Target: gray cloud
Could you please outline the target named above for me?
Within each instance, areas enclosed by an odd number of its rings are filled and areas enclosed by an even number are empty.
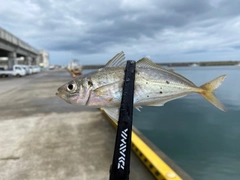
[[[67,3],[64,1],[26,0],[21,2],[15,1],[7,2],[6,0],[0,8],[0,18],[1,26],[29,43],[37,48],[48,50],[52,55],[53,61],[63,63],[75,56],[80,56],[93,61],[87,61],[94,64],[94,58],[98,55],[103,63],[107,53],[113,55],[121,50],[125,50],[126,54],[133,58],[148,54],[158,59],[153,61],[162,61],[161,57],[169,58],[163,61],[178,61],[173,57],[183,55],[200,53],[202,58],[205,52],[207,60],[207,52],[216,53],[208,60],[220,59],[219,51],[231,54],[230,58],[236,58],[240,43],[237,37],[240,37],[240,12],[240,8],[238,5],[238,0],[234,0],[230,2],[225,0],[210,0],[194,1],[190,0],[174,1],[163,0],[163,1],[154,0],[150,1],[145,0],[137,1],[136,0],[130,1],[125,0],[113,1],[106,0],[102,1],[71,1]],[[67,52],[65,57],[57,55],[62,53]]]

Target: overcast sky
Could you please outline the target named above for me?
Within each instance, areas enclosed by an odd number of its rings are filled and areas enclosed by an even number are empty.
[[[48,51],[50,55],[50,62],[54,64],[66,64],[73,59],[78,59],[84,64],[104,64],[113,56],[120,51],[124,51],[126,55],[126,59],[132,59],[137,60],[144,56],[150,56],[154,62],[168,62],[230,60],[240,60],[240,4],[239,0],[170,0],[103,0],[99,1],[93,0],[74,0],[70,1],[60,0],[1,0],[0,7],[0,26],[36,48]]]

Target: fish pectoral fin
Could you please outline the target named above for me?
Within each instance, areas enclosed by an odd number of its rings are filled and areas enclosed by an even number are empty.
[[[101,109],[109,116],[109,117],[115,121],[118,121],[119,117],[119,108],[115,107],[107,108],[105,107]]]
[[[97,88],[93,90],[96,95],[101,96],[107,96],[109,93],[109,87],[113,84],[108,84]]]
[[[105,85],[97,88],[93,90],[96,95],[102,96],[106,96],[110,95],[110,91],[112,90],[116,90],[117,91],[118,89],[122,89],[122,82],[120,81],[116,81],[116,82],[108,84]]]
[[[105,67],[124,67],[126,66],[125,55],[123,51],[119,52],[121,53],[116,54],[113,58],[109,60],[107,64],[106,63]]]
[[[100,96],[104,96],[108,95],[108,93],[107,89],[105,89],[101,87],[102,88],[98,88],[92,91],[97,95]]]

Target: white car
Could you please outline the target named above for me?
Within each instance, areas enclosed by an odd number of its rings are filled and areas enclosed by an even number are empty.
[[[29,66],[32,68],[32,72],[33,74],[37,73],[36,70],[37,69],[33,66]]]
[[[32,74],[33,74],[33,70],[32,66],[28,66],[29,70],[29,73]]]
[[[36,72],[39,73],[41,71],[40,67],[36,65],[37,66],[34,66]]]
[[[7,76],[11,75],[14,76],[21,77],[26,75],[26,72],[22,66],[23,65],[14,65],[12,70],[0,70],[0,76]]]
[[[30,70],[29,66],[25,65],[21,65],[24,70],[25,70],[26,74],[27,75],[31,74],[30,71]]]
[[[31,67],[33,71],[33,73],[37,73],[41,71],[40,70],[38,66],[31,66]]]

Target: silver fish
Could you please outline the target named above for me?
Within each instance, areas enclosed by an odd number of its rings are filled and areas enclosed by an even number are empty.
[[[198,93],[222,111],[226,111],[225,107],[222,104],[216,97],[213,92],[214,90],[220,86],[226,75],[222,75],[211,81],[199,87],[197,87],[194,83],[182,76],[174,72],[165,69],[155,64],[149,58],[143,58],[136,62],[134,101],[134,106],[138,109],[142,106],[160,106],[169,101],[180,98],[192,93]],[[105,111],[110,117],[117,118],[117,109],[119,108],[121,100],[125,66],[126,64],[124,52],[120,52],[109,61],[104,68],[99,69],[98,71],[89,73],[78,77],[58,88],[58,92],[55,94],[70,104],[74,104],[98,108],[104,108]]]

